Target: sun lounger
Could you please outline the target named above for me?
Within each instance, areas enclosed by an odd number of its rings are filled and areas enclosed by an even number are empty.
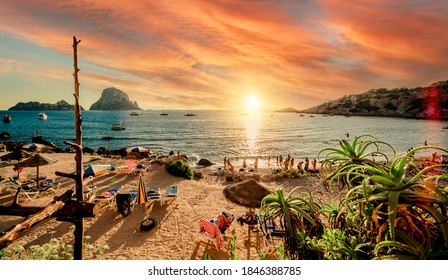
[[[160,203],[160,205],[161,207],[163,202],[160,190],[160,188],[156,187],[150,187],[152,188],[147,188],[147,196],[148,202],[151,201],[159,201]]]
[[[134,211],[135,204],[138,196],[138,191],[136,190],[131,190],[127,193],[118,193],[116,197],[116,202],[117,206],[116,207],[118,212],[124,217],[128,216],[128,215]]]
[[[116,206],[115,202],[116,196],[119,191],[121,188],[121,186],[115,186],[108,189],[104,192],[99,195],[96,195],[94,199],[94,203],[107,204],[108,206],[112,206],[116,211]]]
[[[200,219],[199,224],[199,235],[210,239],[214,241],[216,249],[219,250],[221,249],[223,243],[223,239],[220,231],[217,225],[213,222],[208,221],[204,219]]]
[[[278,239],[282,239],[285,233],[286,232],[279,227],[278,227],[273,219],[264,215],[257,215],[257,217],[260,227],[262,233],[264,237],[265,245],[268,247],[274,247],[275,249],[275,241]]]
[[[149,168],[149,166],[144,165],[140,163],[132,170],[133,175],[134,174],[139,174],[140,172],[144,172],[148,170]]]
[[[25,184],[21,186],[21,190],[19,194],[19,197],[23,197],[28,199],[31,200],[34,198],[37,198],[39,195],[44,194],[50,193],[54,194],[54,189],[50,186],[41,186],[37,187],[34,185],[27,185]]]
[[[177,198],[178,196],[178,191],[179,193],[178,186],[176,185],[171,185],[166,188],[166,191],[164,199],[167,200],[171,200],[171,201]]]

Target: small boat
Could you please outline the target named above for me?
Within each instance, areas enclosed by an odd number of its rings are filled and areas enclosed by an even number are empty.
[[[183,116],[197,116],[197,115],[192,113],[188,113]]]
[[[37,118],[42,120],[46,120],[48,116],[43,112],[41,112],[39,113]]]
[[[113,124],[111,128],[113,130],[123,130],[126,128],[120,123],[115,123],[117,124]]]
[[[5,123],[10,123],[12,120],[11,116],[7,114],[6,113],[3,117],[2,121]]]
[[[140,114],[134,111],[133,111],[129,114],[132,116],[140,116]]]
[[[102,136],[102,139],[105,140],[110,140],[115,138],[112,136],[108,135],[106,136]]]
[[[2,131],[0,134],[0,138],[4,139],[9,138],[13,137],[12,136],[11,134],[5,131]]]
[[[159,115],[166,116],[169,114],[167,113],[162,113]]]

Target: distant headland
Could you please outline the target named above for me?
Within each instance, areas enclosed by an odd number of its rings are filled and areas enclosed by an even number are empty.
[[[46,111],[67,110],[72,110],[74,109],[74,105],[72,105],[63,100],[61,100],[54,104],[46,103],[42,103],[34,101],[23,103],[25,102],[20,102],[18,103],[14,106],[8,109],[8,111]],[[81,107],[81,111],[85,109]]]
[[[286,108],[275,112],[322,114],[356,116],[376,116],[397,117],[444,120],[448,119],[448,81],[441,81],[425,87],[385,89],[387,88],[372,89],[361,94],[348,95],[333,101],[328,102],[303,110],[298,110],[291,108]]]

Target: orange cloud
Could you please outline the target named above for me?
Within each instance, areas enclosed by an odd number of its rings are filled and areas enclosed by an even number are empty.
[[[237,108],[242,103],[237,99],[249,92],[259,92],[274,110],[284,106],[306,108],[343,95],[357,93],[377,87],[393,87],[426,85],[434,81],[447,79],[447,39],[440,35],[447,24],[446,5],[443,1],[405,1],[354,1],[344,2],[333,0],[305,1],[238,1],[234,0],[216,1],[197,0],[185,1],[84,1],[53,1],[47,0],[24,3],[4,3],[0,8],[0,34],[17,38],[71,57],[71,36],[75,35],[82,41],[79,47],[80,66],[87,62],[84,85],[91,96],[88,102],[94,103],[104,87],[115,86],[134,94],[133,98],[148,107],[160,107],[166,98],[170,98],[170,107],[182,109],[187,105],[199,109]]]

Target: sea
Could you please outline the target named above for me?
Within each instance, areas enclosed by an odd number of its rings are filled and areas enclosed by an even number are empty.
[[[448,149],[448,128],[448,121],[362,116],[353,116],[349,117],[334,115],[287,113],[268,111],[246,114],[236,111],[165,111],[168,115],[163,116],[159,110],[139,111],[139,116],[130,115],[131,111],[81,111],[82,119],[82,135],[83,146],[96,150],[101,147],[112,150],[137,146],[145,147],[160,155],[166,155],[170,152],[185,154],[193,162],[204,158],[216,163],[221,163],[225,157],[238,162],[245,158],[249,161],[259,157],[261,166],[267,163],[267,159],[271,156],[271,164],[281,154],[284,158],[289,154],[298,161],[306,158],[323,160],[322,155],[318,157],[319,152],[325,148],[336,147],[341,139],[353,140],[356,136],[367,134],[392,145],[399,155],[411,148],[426,145],[433,145]],[[0,123],[0,130],[13,134],[9,140],[29,144],[33,135],[38,131],[45,139],[64,149],[68,147],[63,141],[75,141],[74,111],[47,111],[48,120],[37,119],[38,111],[0,111],[0,115],[8,114],[12,116],[12,123]],[[124,130],[111,130],[111,124],[120,123],[125,126]],[[430,156],[433,150],[422,152],[422,156]],[[392,155],[391,150],[384,146],[385,154]],[[104,140],[103,136],[113,136],[111,140]],[[192,113],[197,116],[184,116],[188,113]]]

